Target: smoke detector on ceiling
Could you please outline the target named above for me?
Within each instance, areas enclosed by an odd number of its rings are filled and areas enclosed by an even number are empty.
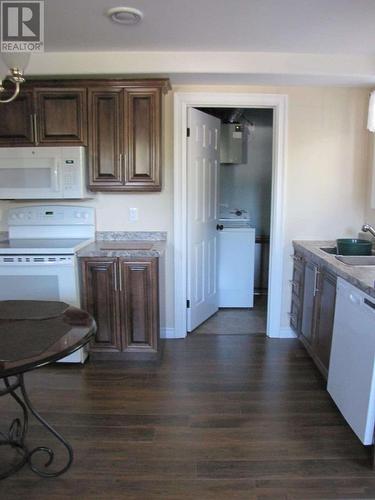
[[[134,25],[139,23],[143,18],[143,13],[139,10],[135,8],[129,7],[116,7],[110,8],[107,12],[107,16],[114,22],[121,24],[128,25]]]

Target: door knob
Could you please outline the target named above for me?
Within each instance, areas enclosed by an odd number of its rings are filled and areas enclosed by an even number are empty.
[[[221,224],[217,224],[216,229],[222,231],[224,228],[225,227]]]

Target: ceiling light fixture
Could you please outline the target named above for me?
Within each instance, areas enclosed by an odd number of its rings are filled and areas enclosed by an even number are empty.
[[[20,85],[25,82],[25,78],[23,77],[23,73],[29,61],[30,53],[2,53],[0,59],[0,103],[8,103],[14,100],[18,95],[20,91]],[[8,91],[2,84],[7,80],[13,83],[15,87],[12,95],[6,99],[1,99],[2,93]]]
[[[134,25],[139,23],[143,18],[143,13],[139,10],[135,8],[129,7],[115,7],[107,10],[107,15],[112,21],[120,24],[129,25]]]

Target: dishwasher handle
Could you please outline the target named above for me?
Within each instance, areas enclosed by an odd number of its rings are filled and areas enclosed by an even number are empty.
[[[364,298],[364,304],[374,310],[375,310],[375,303],[366,298]]]

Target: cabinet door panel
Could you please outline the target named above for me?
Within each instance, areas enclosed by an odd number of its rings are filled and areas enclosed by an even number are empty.
[[[92,259],[88,258],[81,261],[83,293],[82,298],[83,308],[87,310],[94,318],[97,324],[97,331],[95,337],[90,346],[90,350],[95,351],[117,351],[121,350],[121,344],[118,325],[118,302],[116,289],[116,259]]]
[[[35,90],[37,113],[37,141],[41,144],[46,144],[51,145],[55,144],[72,145],[82,145],[86,144],[87,113],[86,89],[56,89],[36,88]]]
[[[5,104],[0,104],[0,145],[9,146],[16,145],[25,146],[34,145],[33,120],[33,95],[31,91],[30,92],[24,91],[12,102]],[[4,97],[8,97],[6,94]]]
[[[305,266],[304,281],[303,307],[302,318],[301,333],[308,342],[311,345],[313,340],[314,320],[314,314],[315,310],[314,306],[315,300],[315,294],[314,292],[316,283],[316,279],[317,267],[313,264],[311,262],[307,262]]]
[[[89,89],[89,135],[90,187],[100,189],[113,186],[122,186],[124,181],[124,175],[121,154],[123,150],[123,144],[122,140],[123,130],[123,119],[122,115],[123,103],[123,98],[122,89]]]
[[[300,333],[301,323],[301,317],[302,313],[301,308],[301,304],[298,298],[293,293],[292,296],[291,304],[290,317],[290,325],[295,332],[299,335],[301,332]]]
[[[127,154],[125,172],[125,186],[128,190],[157,191],[161,189],[160,154],[160,142],[161,94],[160,89],[141,89],[127,89],[125,93],[126,97],[126,101],[125,105]]]
[[[122,290],[121,299],[123,351],[140,350],[157,351],[159,328],[158,280],[158,272],[157,259],[145,259],[141,261],[132,261],[120,259],[121,276]]]
[[[336,277],[326,272],[322,272],[319,287],[320,300],[319,313],[317,320],[315,344],[315,348],[317,356],[326,370],[328,370],[333,330],[334,313],[335,309],[336,293]]]

